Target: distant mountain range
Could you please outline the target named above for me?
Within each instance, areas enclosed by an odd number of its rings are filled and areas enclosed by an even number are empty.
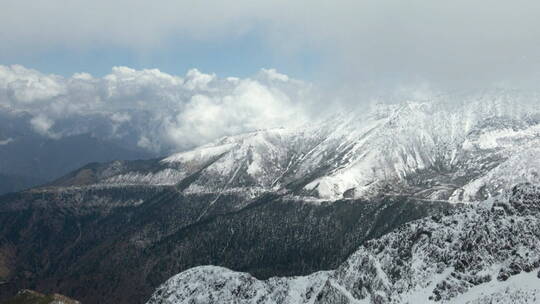
[[[113,138],[109,139],[90,133],[85,133],[69,135],[59,138],[52,138],[41,135],[32,130],[29,123],[30,117],[24,113],[10,113],[0,112],[0,194],[21,190],[40,185],[58,178],[90,162],[102,162],[120,159],[138,159],[151,158],[153,154],[141,148],[134,147],[124,148],[121,142]]]
[[[161,159],[144,162],[114,162],[95,167],[92,180],[85,183],[62,179],[53,185],[60,186],[113,187],[126,186],[178,186],[183,193],[236,193],[250,199],[265,193],[276,193],[305,200],[332,200],[352,198],[367,198],[381,194],[404,194],[420,199],[468,202],[481,200],[501,192],[507,185],[522,182],[539,182],[540,165],[536,156],[540,140],[540,111],[535,103],[523,103],[500,96],[490,98],[483,96],[457,104],[453,102],[406,102],[402,104],[374,107],[370,112],[335,115],[328,119],[302,128],[265,130],[223,138],[207,145]]]

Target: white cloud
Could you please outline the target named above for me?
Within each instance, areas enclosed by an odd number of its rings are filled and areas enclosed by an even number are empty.
[[[65,87],[61,82],[61,78],[57,76],[45,76],[34,70],[27,69],[19,65],[15,65],[10,67],[0,66],[0,88],[4,89],[6,94],[10,95],[14,99],[21,102],[29,103],[37,101],[49,99],[60,95],[65,92]]]
[[[0,66],[0,105],[12,111],[26,112],[32,115],[30,124],[37,133],[53,138],[85,132],[92,132],[105,127],[102,121],[106,119],[110,137],[117,138],[129,133],[137,133],[137,146],[157,152],[180,149],[204,143],[222,136],[259,129],[284,126],[301,123],[307,115],[305,110],[311,101],[313,90],[310,84],[290,78],[273,70],[263,70],[253,78],[220,78],[213,74],[206,74],[194,69],[187,72],[184,77],[167,74],[156,69],[146,70],[136,70],[125,67],[114,67],[110,74],[98,79],[87,73],[78,73],[68,78],[45,74],[19,66]],[[96,116],[104,118],[97,122],[90,118]]]
[[[110,117],[110,119],[114,122],[118,123],[122,123],[127,122],[131,120],[131,116],[129,114],[125,113],[113,113]]]
[[[287,75],[279,73],[274,69],[262,69],[262,73],[266,74],[267,77],[271,80],[276,80],[285,82],[289,81],[289,77]]]
[[[201,145],[207,138],[214,138],[225,135],[235,134],[247,130],[254,130],[275,127],[288,126],[305,122],[306,118],[301,104],[296,104],[281,90],[264,85],[256,81],[248,79],[239,81],[230,93],[223,96],[211,96],[200,94],[194,95],[186,105],[183,111],[178,114],[175,121],[169,121],[167,130],[170,137],[176,141],[187,140]]]
[[[30,121],[31,124],[34,130],[38,133],[45,136],[52,138],[57,139],[61,137],[60,134],[55,133],[51,131],[51,129],[54,125],[54,121],[42,114],[38,114],[38,115],[33,117]]]
[[[186,75],[186,79],[184,84],[187,89],[194,90],[207,90],[209,89],[208,85],[217,78],[215,74],[210,74],[212,75],[202,73],[196,69],[190,69]]]
[[[14,141],[13,138],[10,138],[12,137],[6,139],[0,140],[0,145],[6,145]]]

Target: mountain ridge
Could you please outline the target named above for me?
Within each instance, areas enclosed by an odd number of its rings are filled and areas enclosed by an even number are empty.
[[[115,162],[100,165],[100,175],[90,183],[68,182],[73,186],[87,186],[104,187],[130,185],[151,186],[164,186],[183,185],[181,191],[187,193],[220,193],[226,191],[240,192],[251,198],[269,192],[285,193],[310,201],[352,198],[367,198],[383,193],[407,193],[420,199],[443,200],[454,202],[471,202],[485,199],[501,193],[501,184],[537,181],[540,165],[534,161],[535,148],[540,142],[540,110],[529,103],[516,104],[510,99],[494,100],[474,99],[452,109],[443,101],[431,103],[413,102],[375,107],[363,114],[336,115],[313,125],[290,129],[283,128],[257,131],[223,138],[194,149],[147,162]],[[64,184],[58,181],[53,186],[68,186],[64,177]],[[527,175],[515,173],[518,167]]]

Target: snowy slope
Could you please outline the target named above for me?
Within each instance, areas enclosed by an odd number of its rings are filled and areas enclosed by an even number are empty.
[[[94,184],[108,186],[139,185],[181,185],[178,190],[188,193],[221,193],[229,191],[241,192],[250,198],[269,191],[309,198],[328,200],[365,197],[380,194],[407,194],[423,199],[463,202],[478,201],[499,194],[503,185],[529,181],[539,182],[540,164],[535,156],[540,142],[540,118],[539,99],[536,95],[502,91],[462,96],[445,96],[426,101],[406,101],[399,104],[377,105],[351,113],[334,115],[301,128],[263,130],[224,138],[193,150],[175,154],[163,159],[153,167],[144,169],[116,168],[101,176]]]
[[[234,272],[223,268],[211,266],[196,267],[174,276],[156,290],[147,304],[215,303],[389,303],[538,303],[540,299],[540,216],[540,188],[525,184],[515,187],[510,193],[474,206],[465,207],[450,215],[432,217],[410,223],[380,238],[368,242],[354,253],[337,270],[317,273],[305,277],[277,278],[260,281],[247,274]]]

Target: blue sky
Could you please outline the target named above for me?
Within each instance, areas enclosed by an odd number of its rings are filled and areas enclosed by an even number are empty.
[[[191,68],[196,68],[207,73],[215,73],[223,77],[248,77],[253,75],[263,68],[274,68],[281,72],[300,79],[311,80],[318,66],[322,60],[322,55],[318,54],[316,50],[309,50],[305,49],[294,54],[283,54],[270,47],[267,42],[261,39],[261,33],[249,33],[244,35],[211,41],[204,41],[191,39],[169,39],[162,48],[140,49],[110,45],[88,46],[84,48],[52,47],[32,52],[20,52],[0,53],[0,63],[5,65],[18,64],[44,72],[62,75],[66,77],[79,72],[86,72],[98,77],[108,74],[113,66],[126,66],[136,69],[156,68],[164,72],[176,75],[182,75]]]

